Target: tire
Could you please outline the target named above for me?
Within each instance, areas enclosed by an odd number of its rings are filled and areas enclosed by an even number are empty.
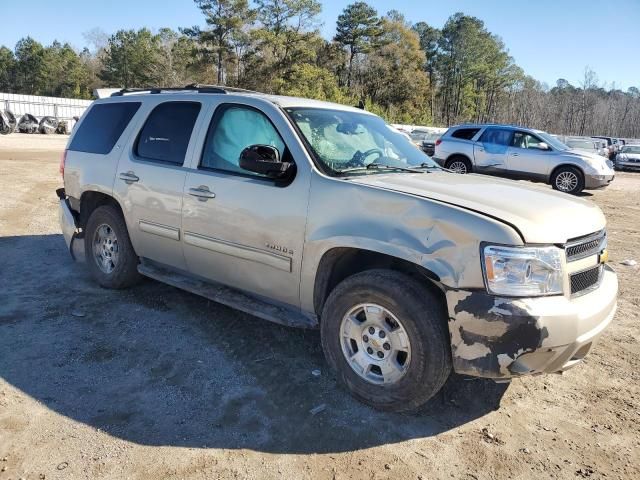
[[[352,393],[360,401],[380,410],[400,412],[413,411],[422,406],[441,389],[452,371],[449,335],[445,310],[442,301],[427,288],[406,274],[390,270],[369,270],[352,276],[341,282],[330,294],[323,309],[321,321],[321,338],[323,350],[330,367],[336,371],[339,383]],[[396,319],[398,325],[406,334],[410,347],[408,355],[403,355],[405,364],[393,370],[404,369],[404,374],[390,383],[380,383],[378,373],[374,369],[378,362],[377,356],[387,347],[380,349],[380,343],[399,339],[398,328],[390,328],[384,338],[378,333],[371,334],[369,318],[362,323],[348,321],[349,314],[366,303],[374,311],[380,307]],[[347,356],[352,354],[355,340],[343,335],[346,324],[357,326],[352,330],[363,334],[360,345],[370,345],[379,350],[372,356],[358,346],[358,353],[353,358],[366,358],[371,364],[367,379],[347,360]],[[390,348],[390,356],[379,362],[393,360],[397,366],[401,363],[400,351],[394,356],[397,344]],[[365,338],[369,343],[365,344],[364,336],[371,335],[377,338]],[[355,315],[361,319],[365,312]],[[387,379],[394,379],[388,374]]]
[[[139,259],[132,247],[124,219],[118,208],[111,205],[97,207],[90,216],[86,226],[84,236],[86,261],[91,274],[98,284],[105,288],[116,289],[126,288],[135,284],[142,278],[137,269]],[[100,252],[100,257],[104,259],[108,254],[111,261],[100,264],[97,253],[94,249],[94,241],[102,240],[96,246],[96,250]]]
[[[551,180],[551,184],[552,188],[558,191],[575,195],[581,192],[585,186],[584,176],[578,168],[567,166],[558,168],[552,175]]]
[[[472,171],[472,167],[471,163],[467,158],[460,155],[456,155],[447,160],[444,167],[456,173],[462,174],[471,173]]]

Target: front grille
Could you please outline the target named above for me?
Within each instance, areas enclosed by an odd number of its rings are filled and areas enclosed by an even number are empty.
[[[571,294],[574,295],[579,293],[583,293],[597,286],[600,280],[603,268],[601,264],[597,266],[581,272],[575,273],[570,276],[571,290]]]
[[[569,262],[575,261],[589,256],[599,254],[606,246],[606,230],[601,231],[569,242],[565,248],[567,260]]]

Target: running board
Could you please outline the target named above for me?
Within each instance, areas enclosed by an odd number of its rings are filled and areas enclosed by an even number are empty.
[[[318,326],[317,317],[310,315],[306,315],[292,308],[273,304],[237,289],[212,282],[200,280],[181,273],[146,262],[138,265],[138,272],[145,276],[172,286],[206,298],[216,302],[266,320],[286,326],[301,328],[314,328]]]

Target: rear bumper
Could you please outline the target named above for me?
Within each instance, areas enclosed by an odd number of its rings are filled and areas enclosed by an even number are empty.
[[[603,188],[609,185],[614,179],[614,175],[585,175],[585,189],[594,189]]]
[[[447,295],[453,364],[456,372],[468,375],[490,378],[503,379],[525,375],[562,372],[574,366],[584,358],[597,342],[601,334],[611,321],[616,311],[618,285],[616,273],[606,265],[599,288],[585,295],[570,299],[564,296],[556,296],[520,299],[499,298],[482,291],[448,291]]]
[[[73,259],[77,261],[84,261],[84,244],[83,240],[78,238],[80,231],[77,225],[77,221],[73,211],[70,206],[68,198],[66,196],[64,188],[62,188],[55,191],[59,199],[59,220],[62,233],[69,251]]]

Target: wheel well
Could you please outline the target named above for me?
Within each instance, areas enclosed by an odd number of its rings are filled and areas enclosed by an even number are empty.
[[[341,248],[333,248],[324,254],[318,266],[314,289],[314,309],[317,315],[321,315],[324,304],[332,290],[342,281],[348,277],[367,270],[382,268],[399,271],[423,281],[429,279],[425,283],[428,287],[432,288],[442,295],[441,290],[436,286],[440,279],[437,275],[421,266],[399,258],[373,251],[354,248]]]
[[[559,170],[566,167],[570,167],[578,170],[582,176],[583,182],[585,178],[585,176],[584,172],[579,166],[572,164],[561,164],[554,168],[549,177],[549,183],[551,183],[554,176],[558,171]]]
[[[117,208],[122,215],[122,210],[118,202],[112,197],[101,192],[91,191],[87,191],[82,194],[80,201],[80,205],[79,226],[84,230],[89,218],[95,209],[101,206],[107,205],[111,205]]]

